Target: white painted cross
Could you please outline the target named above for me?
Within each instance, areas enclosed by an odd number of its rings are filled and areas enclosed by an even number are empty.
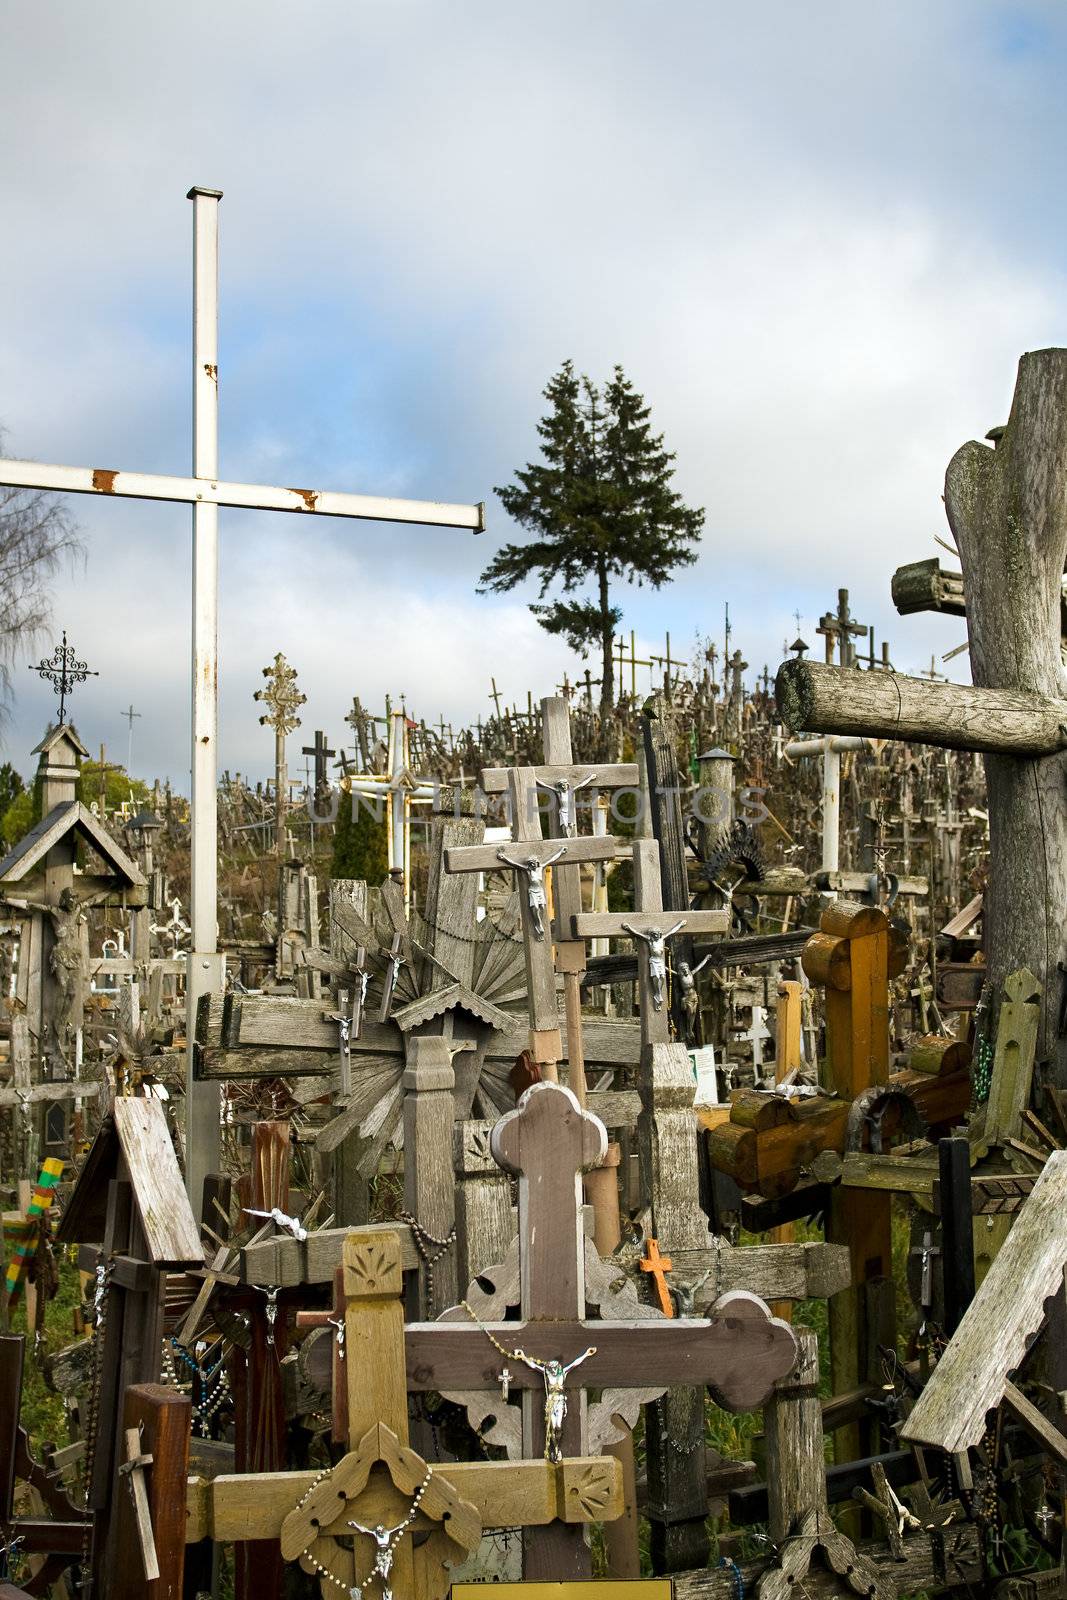
[[[191,906],[192,940],[187,982],[189,1055],[187,1059],[186,1112],[187,1188],[195,1211],[199,1210],[204,1177],[219,1164],[219,1085],[194,1080],[192,1044],[198,999],[223,987],[223,959],[217,949],[217,725],[218,507],[227,506],[469,529],[476,533],[484,530],[484,505],[456,505],[317,490],[223,482],[218,480],[218,205],[222,191],[195,187],[188,192],[194,206],[193,357],[193,476],[184,478],[89,467],[78,467],[0,460],[0,482],[9,487],[187,503],[192,506],[192,671]]]

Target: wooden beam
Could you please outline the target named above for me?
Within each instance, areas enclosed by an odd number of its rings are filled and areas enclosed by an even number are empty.
[[[1067,748],[1067,700],[1018,690],[974,687],[883,672],[848,671],[811,661],[792,659],[782,664],[775,679],[778,711],[791,730],[814,733],[855,734],[962,750],[999,753],[1022,757],[1054,754]]]

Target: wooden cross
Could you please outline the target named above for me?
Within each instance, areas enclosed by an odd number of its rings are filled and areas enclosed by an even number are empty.
[[[519,1178],[519,1237],[520,1321],[479,1322],[461,1305],[434,1324],[411,1324],[404,1335],[409,1389],[462,1394],[497,1389],[506,1366],[510,1385],[522,1395],[524,1455],[541,1455],[556,1442],[565,1454],[582,1449],[585,1424],[584,1389],[646,1389],[651,1374],[656,1385],[709,1386],[727,1409],[748,1409],[762,1404],[776,1379],[790,1370],[797,1351],[791,1329],[773,1318],[757,1297],[740,1292],[719,1299],[709,1319],[585,1320],[585,1245],[580,1210],[582,1172],[600,1163],[607,1146],[606,1131],[598,1119],[580,1109],[572,1093],[557,1084],[542,1081],[526,1091],[516,1111],[505,1116],[492,1131],[491,1148],[496,1162]],[[527,1577],[587,1573],[587,1554],[579,1542],[558,1529],[546,1543],[542,1534],[527,1551]],[[557,1424],[548,1414],[549,1391],[545,1363],[567,1373],[562,1393],[573,1401]]]
[[[627,656],[624,642],[621,635],[617,642],[617,656],[620,672],[620,693],[623,666],[629,665],[631,678],[631,697],[636,700],[636,670],[638,666],[647,666],[651,668],[653,664],[651,659],[638,658],[636,655],[635,632],[631,629],[629,648],[629,656]]]
[[[669,1041],[669,1013],[665,1005],[666,976],[665,939],[683,932],[687,934],[728,932],[730,913],[724,909],[663,912],[658,847],[654,840],[635,840],[633,847],[635,902],[637,909],[631,913],[581,913],[571,918],[574,938],[631,936],[637,944],[642,1037],[645,1044]]]
[[[674,1317],[674,1308],[665,1275],[673,1269],[672,1259],[660,1255],[659,1242],[651,1236],[647,1241],[645,1257],[639,1262],[640,1270],[652,1276],[659,1308],[667,1318]]]
[[[842,667],[851,667],[855,660],[855,652],[851,642],[851,637],[865,637],[868,632],[867,626],[856,623],[850,615],[848,589],[839,589],[837,614],[828,612],[819,619],[817,632],[825,637],[825,659],[828,664],[833,664],[835,644],[840,643],[840,663]]]
[[[327,737],[322,730],[315,730],[314,741],[312,747],[302,747],[302,753],[314,757],[314,793],[317,798],[323,794],[328,787],[327,761],[338,753],[328,746]]]
[[[542,839],[536,793],[537,769],[527,767],[508,769],[514,848],[480,845],[445,850],[446,872],[484,872],[508,867],[527,881],[519,885],[529,1003],[531,1057],[552,1078],[563,1053],[555,988],[555,969],[545,923],[547,894],[544,885],[544,870],[550,865],[576,866],[580,863],[613,860],[625,851],[625,843],[611,836],[551,839]]]
[[[62,1176],[64,1164],[61,1159],[49,1157],[43,1163],[38,1179],[19,1225],[19,1236],[6,1272],[5,1287],[9,1300],[13,1300],[18,1294],[23,1272],[27,1264],[36,1254],[48,1225],[48,1213],[55,1199],[54,1191]],[[4,1237],[8,1237],[8,1227],[5,1218]]]
[[[592,803],[600,792],[637,787],[640,772],[635,763],[619,763],[577,768],[573,762],[569,708],[566,698],[546,697],[541,702],[544,764],[532,769],[537,788],[554,796],[554,833],[560,838],[577,838],[576,796],[588,789]],[[580,979],[586,968],[585,942],[573,938],[570,919],[581,910],[581,870],[562,859],[553,870],[555,962],[557,970],[563,974],[568,1033],[569,1084],[584,1105],[586,1089],[581,1044]],[[505,793],[509,780],[508,769],[484,769],[480,778],[485,794]]]
[[[448,1589],[447,1561],[456,1561],[476,1545],[483,1526],[539,1526],[565,1517],[568,1525],[613,1519],[622,1509],[622,1484],[617,1464],[610,1458],[566,1459],[556,1465],[543,1460],[427,1463],[409,1448],[400,1238],[389,1229],[352,1230],[344,1244],[344,1383],[347,1390],[348,1452],[327,1476],[311,1472],[229,1475],[189,1482],[186,1540],[280,1539],[286,1559],[299,1559],[306,1570],[327,1569],[333,1581],[326,1593],[365,1582],[373,1568],[374,1540],[361,1533],[349,1552],[336,1539],[351,1540],[351,1526],[396,1528],[410,1510],[415,1491],[430,1478],[411,1530],[422,1542],[404,1536],[397,1544],[389,1578],[397,1600],[442,1600]]]
[[[149,1582],[160,1576],[144,1470],[153,1464],[153,1455],[142,1450],[139,1428],[132,1427],[125,1430],[126,1458],[118,1467],[119,1475],[126,1478],[129,1485],[134,1508],[137,1536],[141,1554],[144,1577]]]
[[[99,786],[99,813],[101,820],[105,819],[107,814],[106,795],[106,781],[108,773],[121,771],[121,765],[108,763],[106,759],[106,747],[102,742],[100,749],[98,770]]]

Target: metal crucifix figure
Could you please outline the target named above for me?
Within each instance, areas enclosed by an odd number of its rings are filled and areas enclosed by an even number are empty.
[[[567,1399],[564,1385],[568,1374],[590,1357],[596,1354],[596,1347],[590,1347],[566,1365],[555,1358],[543,1359],[530,1356],[519,1348],[510,1352],[513,1358],[542,1373],[545,1386],[545,1459],[556,1464],[563,1459],[561,1440],[563,1425],[567,1412]]]
[[[527,899],[534,937],[541,942],[545,936],[545,915],[547,908],[547,897],[544,874],[546,869],[566,854],[566,847],[561,848],[543,861],[533,854],[517,859],[510,857],[504,848],[497,850],[497,857],[502,863],[525,874]]]
[[[554,781],[536,780],[538,788],[543,789],[553,794],[556,798],[558,827],[561,834],[569,834],[574,820],[573,802],[577,792],[595,782],[597,773],[590,772],[573,784],[568,778],[562,777]]]
[[[663,1007],[666,978],[666,940],[686,926],[686,919],[681,919],[666,931],[656,927],[643,931],[627,923],[622,924],[623,929],[633,937],[644,940],[648,945],[648,969],[652,992],[653,1009],[660,1011]]]

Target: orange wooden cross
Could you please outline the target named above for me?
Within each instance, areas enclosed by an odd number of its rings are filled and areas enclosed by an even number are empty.
[[[666,1317],[674,1317],[674,1305],[666,1281],[666,1273],[672,1270],[672,1259],[661,1255],[657,1239],[650,1237],[647,1241],[647,1255],[639,1262],[641,1270],[652,1275],[654,1280],[657,1299],[661,1310]]]

